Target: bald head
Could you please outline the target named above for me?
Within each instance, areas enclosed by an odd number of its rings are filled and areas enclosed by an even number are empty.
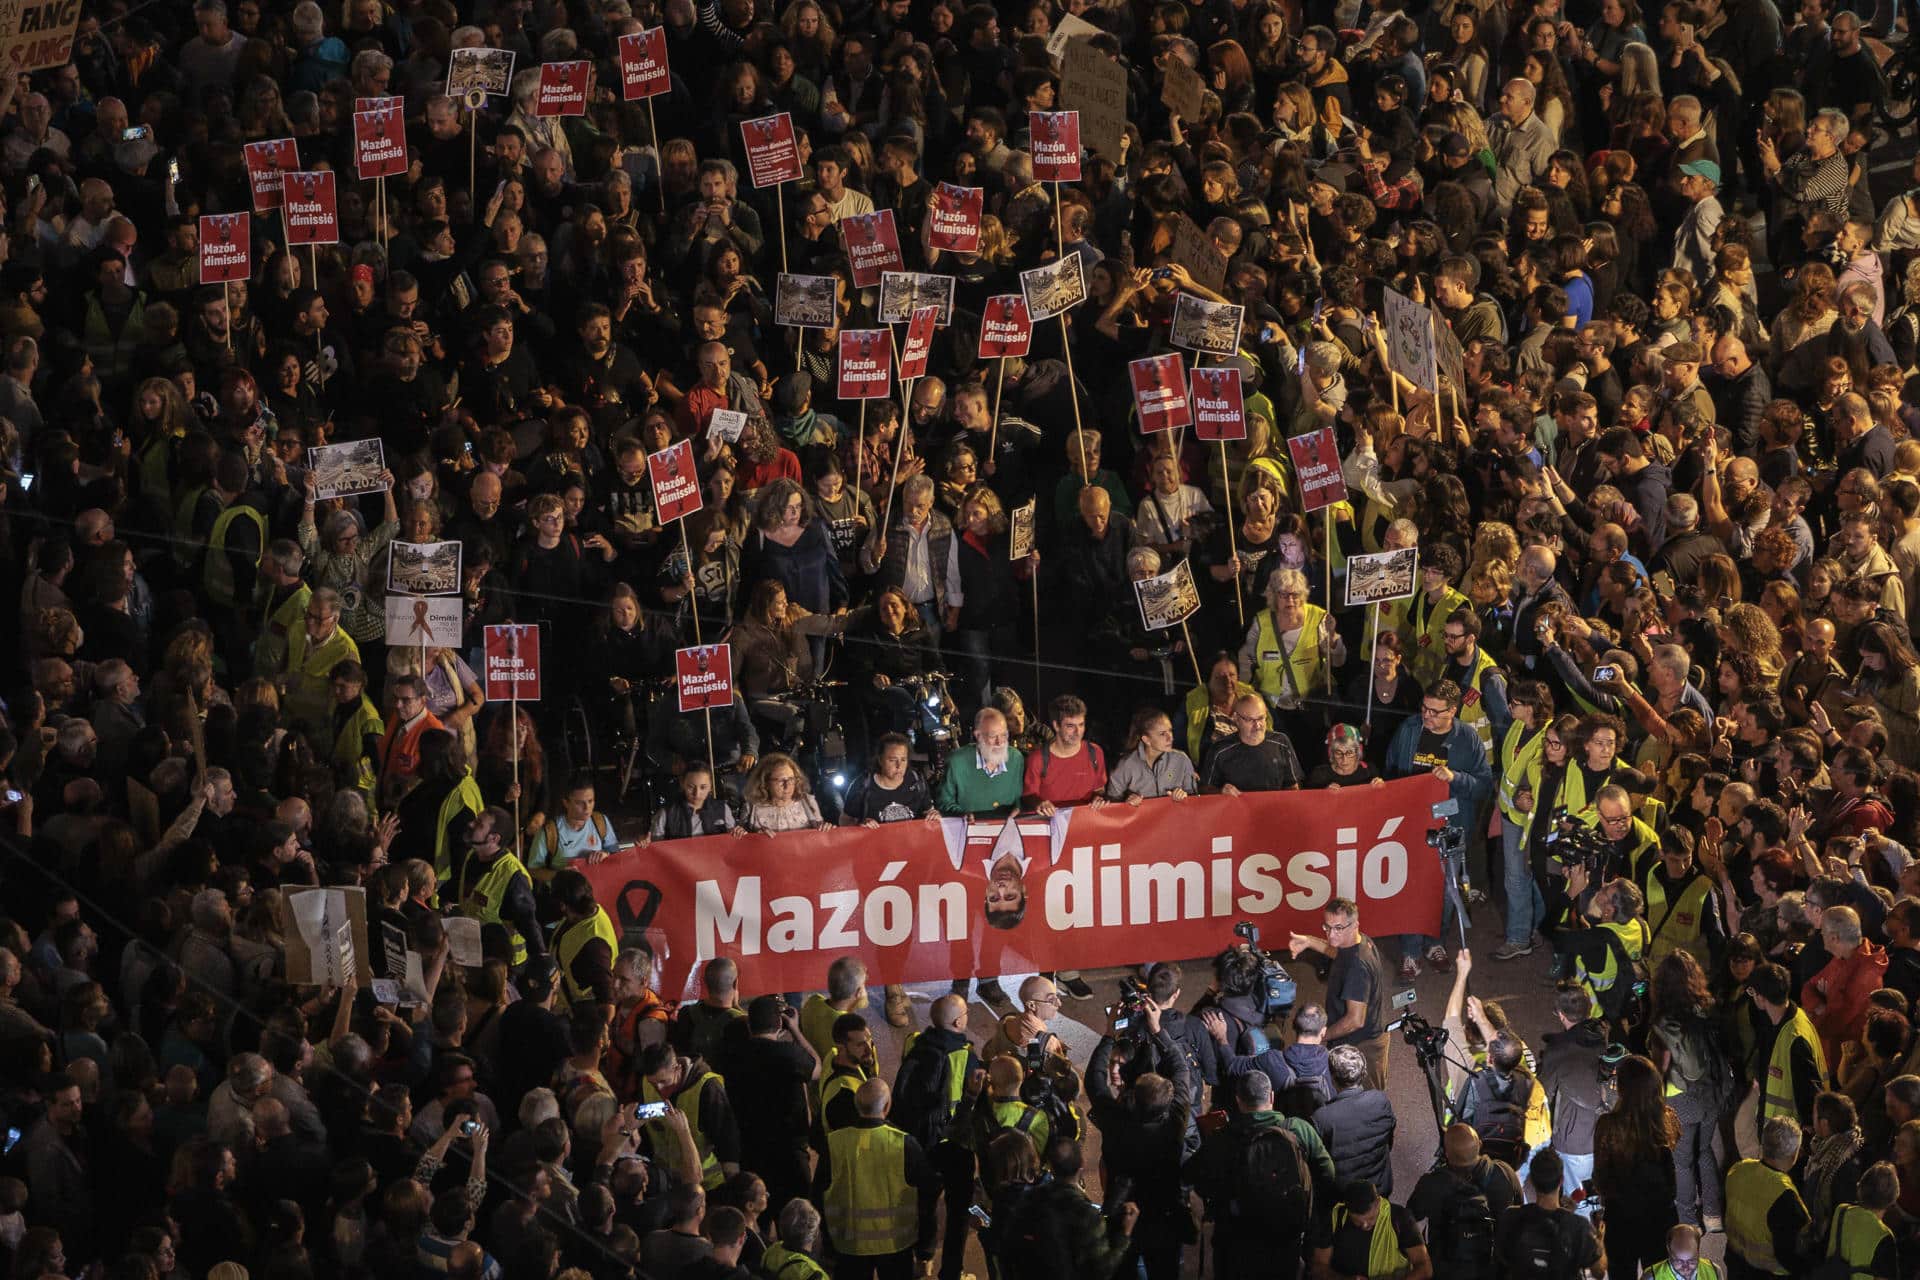
[[[930,1024],[935,1028],[953,1031],[964,1031],[966,1024],[966,1001],[964,997],[949,994],[935,999],[930,1009]]]
[[[1447,1128],[1444,1138],[1444,1157],[1449,1167],[1459,1170],[1470,1169],[1478,1160],[1482,1151],[1481,1137],[1470,1124],[1456,1123]]]
[[[855,1096],[857,1114],[863,1119],[884,1119],[890,1110],[891,1090],[885,1081],[875,1078],[860,1084]]]

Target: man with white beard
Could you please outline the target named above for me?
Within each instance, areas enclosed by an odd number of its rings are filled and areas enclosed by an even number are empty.
[[[953,754],[935,796],[936,806],[943,815],[980,819],[1004,818],[1015,811],[1021,803],[1025,763],[1024,753],[1011,747],[1009,729],[1003,713],[994,707],[983,707],[974,718],[974,746]],[[978,984],[981,999],[997,1010],[1010,1002],[993,978],[982,978]],[[952,992],[964,996],[968,986],[968,978],[955,978]]]

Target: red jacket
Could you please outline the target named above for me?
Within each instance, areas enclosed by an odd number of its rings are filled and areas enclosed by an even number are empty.
[[[1857,952],[1846,957],[1832,960],[1805,985],[1802,1004],[1820,1035],[1829,1069],[1838,1068],[1841,1045],[1862,1036],[1870,994],[1881,987],[1889,963],[1885,949],[1863,940]]]

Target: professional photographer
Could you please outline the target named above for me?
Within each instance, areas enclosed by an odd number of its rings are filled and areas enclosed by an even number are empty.
[[[1310,1124],[1275,1112],[1271,1080],[1254,1071],[1236,1081],[1231,1113],[1214,1111],[1201,1119],[1202,1144],[1185,1170],[1214,1224],[1213,1257],[1216,1280],[1265,1280],[1296,1272],[1317,1205],[1332,1203],[1336,1185],[1334,1167],[1317,1133]]]
[[[1605,1021],[1592,1015],[1591,997],[1583,986],[1564,980],[1554,996],[1554,1013],[1561,1030],[1546,1035],[1537,1066],[1539,1080],[1545,1090],[1552,1120],[1551,1145],[1559,1155],[1566,1178],[1559,1189],[1570,1197],[1591,1174],[1594,1161],[1594,1123],[1612,1102],[1609,1040]]]
[[[1373,939],[1361,933],[1357,904],[1350,899],[1335,897],[1323,908],[1322,939],[1300,934],[1289,935],[1289,952],[1296,958],[1308,950],[1328,959],[1326,1008],[1330,1021],[1324,1033],[1329,1048],[1348,1044],[1360,1050],[1368,1062],[1370,1087],[1385,1088],[1390,1038],[1387,1028],[1389,1001],[1386,964]]]
[[[1417,1182],[1405,1205],[1409,1213],[1424,1229],[1437,1276],[1450,1280],[1490,1280],[1493,1275],[1492,1242],[1496,1222],[1510,1207],[1521,1202],[1520,1180],[1510,1165],[1485,1154],[1479,1134],[1468,1124],[1455,1122],[1445,1132],[1441,1159]]]
[[[945,1196],[944,1234],[938,1274],[941,1280],[960,1280],[968,1232],[968,1211],[973,1199],[975,1155],[968,1142],[970,1117],[960,1114],[970,1081],[984,1080],[985,1070],[967,1035],[967,1003],[964,997],[948,994],[935,999],[929,1011],[929,1027],[908,1037],[894,1085],[893,1123],[920,1142],[939,1177],[940,1187],[923,1189],[920,1197],[918,1255],[924,1261],[931,1259],[937,1225],[936,1203]]]
[[[1650,970],[1656,970],[1667,955],[1679,950],[1687,951],[1707,970],[1724,949],[1726,937],[1714,879],[1694,862],[1694,837],[1685,829],[1674,825],[1660,835],[1659,858],[1645,860],[1635,878],[1646,903],[1646,914],[1651,933],[1647,963]]]
[[[1138,1204],[1139,1216],[1131,1236],[1132,1258],[1143,1266],[1148,1280],[1179,1280],[1183,1247],[1198,1241],[1180,1168],[1200,1144],[1192,1122],[1193,1073],[1185,1052],[1170,1039],[1157,1004],[1147,999],[1109,1015],[1107,1030],[1089,1060],[1086,1083],[1091,1102],[1091,1119],[1101,1132],[1104,1197],[1109,1204]],[[1172,1066],[1170,1075],[1150,1070],[1124,1083],[1121,1054],[1144,1049]]]
[[[1061,997],[1053,981],[1042,974],[1025,979],[1019,990],[1022,1009],[1003,1018],[997,1031],[981,1049],[981,1057],[990,1062],[1004,1054],[1018,1059],[1029,1075],[1037,1074],[1062,1091],[1062,1096],[1070,1100],[1078,1096],[1078,1079],[1064,1043],[1048,1029],[1048,1021],[1060,1014]]]
[[[1228,1046],[1234,1054],[1254,1053],[1258,1046],[1252,1034],[1265,1026],[1268,1016],[1261,999],[1262,967],[1260,959],[1243,943],[1218,954],[1213,960],[1214,984],[1196,1007],[1196,1015],[1216,1010],[1225,1020]],[[1217,1071],[1213,1083],[1219,1083]]]
[[[1327,1148],[1341,1182],[1369,1181],[1384,1195],[1392,1195],[1393,1169],[1392,1153],[1396,1124],[1392,1101],[1384,1091],[1367,1086],[1365,1058],[1354,1046],[1339,1046],[1329,1052],[1328,1061],[1335,1092],[1333,1098],[1313,1113],[1312,1122]]]
[[[1604,882],[1588,899],[1583,918],[1589,927],[1571,931],[1572,976],[1589,991],[1594,1015],[1606,1018],[1624,1037],[1624,1029],[1644,1011],[1647,972],[1645,959],[1652,934],[1642,914],[1644,903],[1639,890],[1629,880],[1618,878]],[[1588,867],[1575,866],[1568,877],[1569,892],[1578,900],[1588,889]]]
[[[1470,1074],[1454,1105],[1456,1119],[1471,1126],[1480,1136],[1484,1151],[1511,1164],[1520,1164],[1536,1144],[1547,1140],[1552,1131],[1545,1090],[1524,1063],[1522,1043],[1511,1034],[1499,1033],[1489,1041],[1485,1066]]]
[[[1182,969],[1173,963],[1159,963],[1149,967],[1144,984],[1123,978],[1120,1003],[1115,1007],[1116,1016],[1126,1016],[1120,1011],[1133,1008],[1135,1017],[1117,1038],[1118,1063],[1123,1080],[1129,1083],[1150,1071],[1171,1078],[1184,1069],[1187,1085],[1187,1101],[1193,1115],[1203,1110],[1204,1089],[1218,1078],[1215,1043],[1200,1015],[1183,1012],[1176,1007],[1181,999]],[[1165,1038],[1148,1033],[1143,1015],[1148,1008],[1155,1011]]]

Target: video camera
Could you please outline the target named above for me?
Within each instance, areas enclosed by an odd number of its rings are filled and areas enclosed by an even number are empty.
[[[1257,978],[1250,993],[1257,1009],[1269,1018],[1277,1017],[1293,1007],[1297,998],[1297,985],[1280,960],[1260,948],[1261,933],[1258,927],[1249,921],[1241,921],[1234,926],[1233,933],[1245,942],[1258,967]]]
[[[1448,820],[1459,814],[1459,802],[1450,797],[1431,806],[1431,815],[1442,824],[1426,833],[1427,842],[1445,861],[1460,857],[1464,854],[1467,842],[1467,829]]]
[[[1443,1027],[1435,1027],[1412,1010],[1417,998],[1417,991],[1411,988],[1392,997],[1391,1005],[1401,1015],[1383,1028],[1388,1033],[1399,1030],[1423,1066],[1440,1061],[1451,1034]]]
[[[1106,1012],[1113,1020],[1113,1032],[1116,1040],[1123,1049],[1129,1052],[1147,1039],[1147,1026],[1145,1017],[1150,1001],[1145,985],[1131,976],[1118,979],[1118,998],[1115,1004],[1107,1006]]]
[[[1598,885],[1611,878],[1611,869],[1616,853],[1613,843],[1597,828],[1572,817],[1563,805],[1553,811],[1549,830],[1544,842],[1551,857],[1569,867],[1580,866],[1587,871],[1589,884]]]

